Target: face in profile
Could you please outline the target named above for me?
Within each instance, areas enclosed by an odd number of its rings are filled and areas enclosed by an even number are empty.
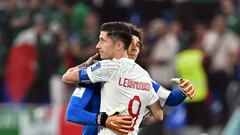
[[[136,60],[138,56],[140,49],[140,42],[138,37],[133,35],[132,38],[131,44],[130,45],[128,49],[128,55],[129,59],[131,59]]]
[[[101,59],[112,59],[114,57],[114,53],[113,51],[115,47],[113,41],[107,36],[107,32],[105,31],[101,31],[100,35],[99,36],[99,41],[96,46],[97,49],[99,53]]]

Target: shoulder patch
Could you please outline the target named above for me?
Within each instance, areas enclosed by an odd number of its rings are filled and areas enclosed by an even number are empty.
[[[94,71],[100,68],[101,68],[101,64],[98,62],[94,64],[91,66],[91,71]]]

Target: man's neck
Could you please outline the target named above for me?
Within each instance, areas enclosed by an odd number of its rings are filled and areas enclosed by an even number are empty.
[[[124,58],[128,58],[127,51],[125,51],[123,52],[118,53],[113,57],[116,59]]]

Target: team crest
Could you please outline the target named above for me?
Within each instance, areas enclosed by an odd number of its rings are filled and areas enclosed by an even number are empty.
[[[91,66],[91,71],[94,71],[100,68],[101,66],[102,65],[98,62],[94,64]]]

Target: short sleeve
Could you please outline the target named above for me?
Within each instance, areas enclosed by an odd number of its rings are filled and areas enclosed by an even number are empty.
[[[148,104],[146,105],[149,106],[156,102],[157,100],[158,102],[158,96],[154,90],[152,86],[151,89],[149,96],[150,94],[150,99]]]
[[[162,107],[164,106],[167,99],[171,92],[172,91],[170,91],[165,88],[161,86],[161,88],[160,86],[157,92],[157,94],[159,98],[160,103]]]
[[[164,106],[166,101],[168,97],[171,92],[165,88],[163,87],[158,83],[154,81],[152,81],[152,85],[154,89],[154,90],[157,94],[159,98],[160,103],[162,107]]]
[[[92,65],[87,68],[87,72],[88,76],[92,83],[101,82],[106,82],[114,78],[115,78],[115,76],[118,70],[118,65],[114,62],[110,60],[102,60],[104,61],[100,61]]]

